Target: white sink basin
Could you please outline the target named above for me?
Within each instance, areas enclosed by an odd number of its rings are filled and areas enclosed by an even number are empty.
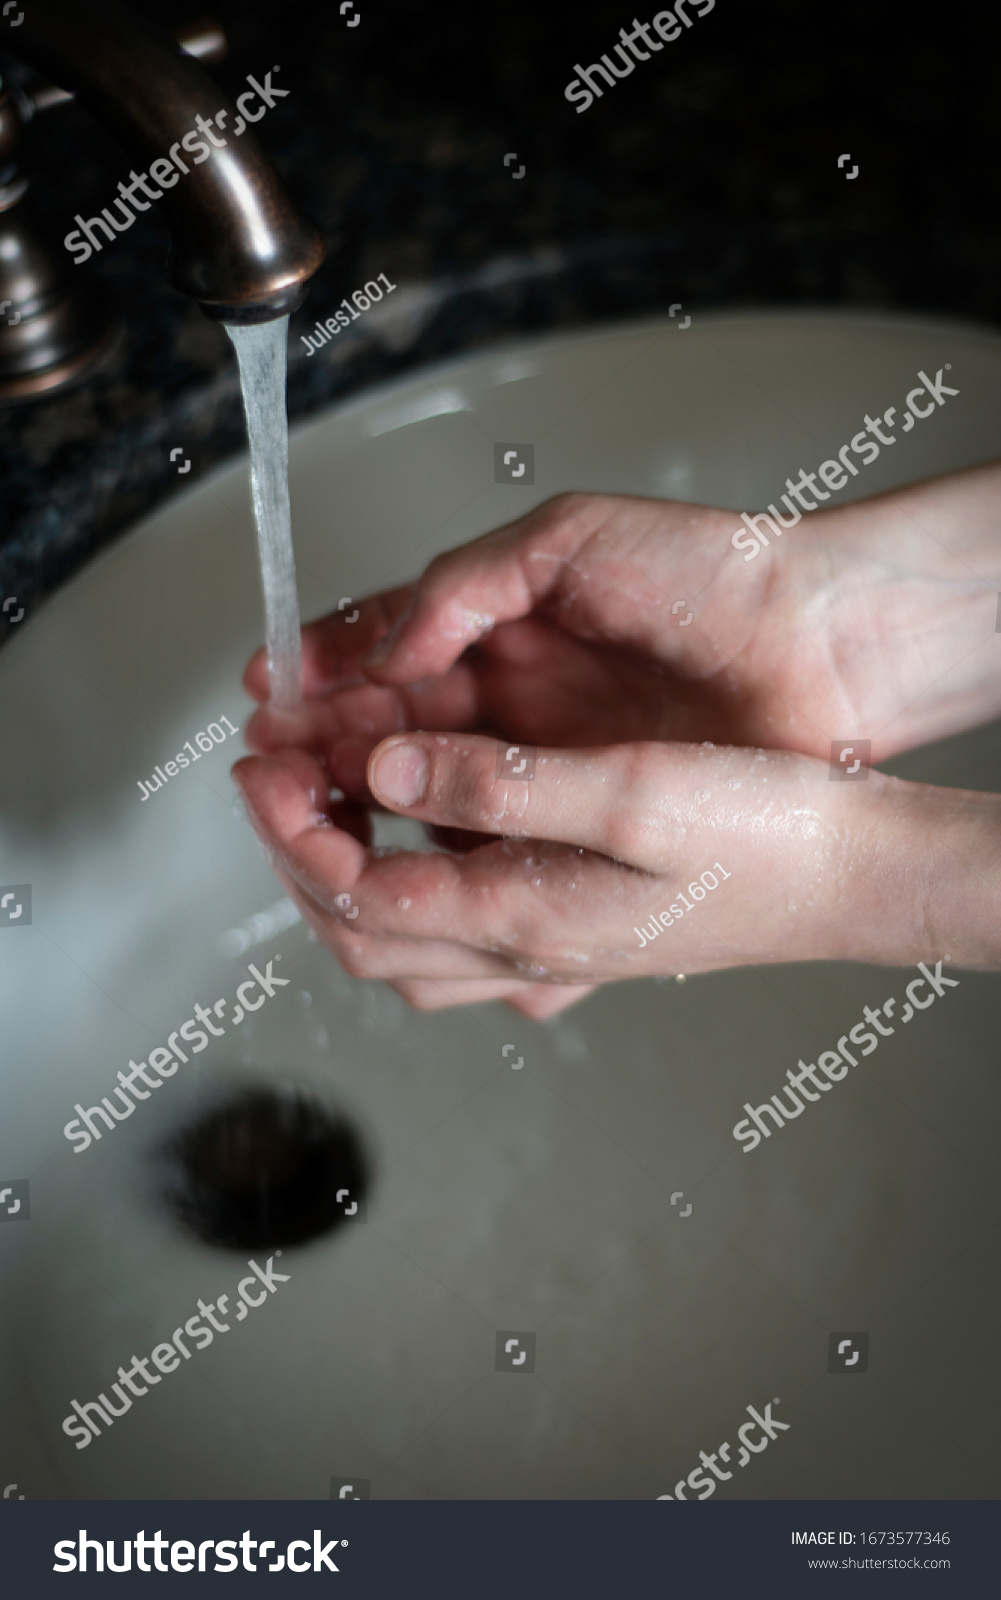
[[[689,1472],[767,1403],[789,1428],[717,1488],[724,1498],[992,1497],[996,1492],[989,1385],[995,1377],[988,1262],[1001,1218],[996,1172],[998,976],[970,974],[814,1113],[746,1157],[730,1132],[745,1100],[763,1101],[801,1054],[807,1059],[914,974],[827,964],[607,987],[554,1025],[535,1026],[498,1007],[418,1016],[381,985],[348,980],[300,923],[260,923],[242,941],[224,936],[283,897],[235,801],[228,770],[243,742],[231,737],[143,802],[137,785],[222,715],[241,727],[249,709],[238,680],[263,627],[245,459],[174,500],[62,590],[0,657],[0,886],[31,884],[32,924],[0,925],[3,1101],[0,1185],[30,1179],[30,1218],[0,1225],[6,1360],[0,1470],[28,1498],[325,1498],[335,1485],[370,1481],[372,1498],[657,1498]],[[567,488],[654,494],[756,509],[802,464],[812,466],[946,361],[959,395],[850,483],[856,496],[992,457],[1001,402],[1001,340],[962,326],[859,316],[772,314],[699,317],[683,333],[668,319],[502,347],[369,393],[294,430],[291,452],[294,527],[304,616],[415,575],[432,556]],[[367,1219],[281,1256],[288,1281],[81,1450],[60,1428],[73,1400],[91,1401],[128,1365],[248,1272],[244,1259],[182,1235],[151,1183],[150,1150],[223,1087],[249,1080],[307,1085],[354,1120],[376,1163]],[[110,1093],[118,1072],[269,960],[290,985],[182,1068],[126,1122],[78,1155],[61,1131],[74,1112]],[[892,762],[900,775],[997,790],[1001,750],[997,725]],[[494,442],[535,444],[535,485],[494,483]],[[497,1330],[536,1333],[535,1372],[493,1370]],[[868,1332],[868,1370],[828,1375],[829,1334]]]

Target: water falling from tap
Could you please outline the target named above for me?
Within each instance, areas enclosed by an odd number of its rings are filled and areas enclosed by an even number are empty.
[[[266,322],[244,326],[225,324],[237,354],[250,449],[252,486],[265,608],[270,701],[275,709],[292,710],[300,703],[302,694],[301,640],[288,485],[288,430],[286,408],[287,343],[289,315]]]

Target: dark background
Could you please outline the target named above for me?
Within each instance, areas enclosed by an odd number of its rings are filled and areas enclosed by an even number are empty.
[[[230,58],[209,69],[233,93],[280,63],[280,85],[292,91],[255,129],[299,204],[324,228],[330,253],[292,327],[288,407],[293,418],[395,372],[506,336],[649,314],[681,301],[686,312],[774,304],[887,308],[998,323],[1001,279],[996,189],[1001,8],[990,3],[938,8],[847,0],[833,8],[792,0],[718,0],[714,9],[581,114],[563,96],[575,68],[611,52],[621,27],[652,19],[658,6],[609,3],[547,8],[533,0],[486,0],[460,6],[404,0],[356,0],[361,25],[349,29],[336,0],[314,6],[223,0],[211,9],[230,37]],[[0,593],[17,595],[27,611],[144,512],[244,445],[233,353],[224,333],[165,283],[166,231],[154,208],[81,271],[107,281],[128,324],[124,341],[110,367],[79,390],[25,407],[0,409]],[[89,216],[109,202],[128,166],[118,145],[75,104],[39,116],[25,138],[34,205],[61,240],[78,210]],[[297,334],[380,271],[397,284],[437,284],[438,304],[395,350],[354,323],[336,350],[308,362]],[[142,0],[133,8],[171,27],[189,18],[196,7]],[[179,480],[168,453],[183,441],[193,472]],[[527,173],[518,181],[502,160],[512,150]]]

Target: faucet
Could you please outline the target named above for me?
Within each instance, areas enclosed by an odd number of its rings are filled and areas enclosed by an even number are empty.
[[[195,300],[208,317],[228,324],[269,321],[297,309],[326,251],[320,230],[297,209],[236,106],[199,65],[195,55],[213,59],[226,52],[220,32],[204,20],[182,35],[183,44],[114,0],[19,0],[17,7],[5,6],[0,27],[0,48],[16,59],[0,79],[0,401],[33,399],[87,376],[112,342],[107,304],[92,284],[80,284],[62,246],[53,246],[30,217],[23,199],[27,184],[13,160],[21,126],[39,111],[76,96],[121,143],[127,159],[146,170],[193,130],[199,117],[211,122],[226,144],[176,178],[158,201],[170,229],[169,281],[177,290]],[[52,85],[35,85],[18,62],[51,76]]]

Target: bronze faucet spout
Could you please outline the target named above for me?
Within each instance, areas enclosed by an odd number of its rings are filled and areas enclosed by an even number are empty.
[[[143,173],[157,160],[187,165],[159,200],[172,236],[169,278],[176,289],[198,301],[206,315],[227,322],[262,322],[294,310],[305,296],[307,283],[324,259],[325,247],[320,230],[296,208],[246,122],[259,119],[260,98],[252,96],[256,114],[249,120],[191,57],[184,55],[171,37],[115,0],[24,0],[23,21],[5,43],[22,60],[50,75],[62,88],[75,90],[80,101],[119,139],[129,160]],[[180,141],[197,129],[199,116],[213,127],[211,157],[195,165]],[[259,74],[266,85],[281,69],[270,63]],[[271,94],[282,93],[277,76]]]

